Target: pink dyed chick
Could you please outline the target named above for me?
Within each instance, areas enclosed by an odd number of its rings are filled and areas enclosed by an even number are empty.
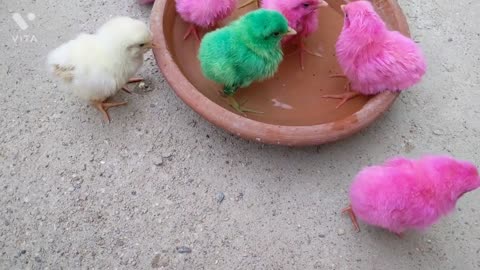
[[[193,34],[198,41],[200,40],[196,26],[203,28],[210,28],[215,26],[220,21],[232,14],[235,9],[237,2],[236,0],[201,0],[203,1],[195,0],[176,0],[176,10],[185,22],[191,23],[184,37],[185,40],[189,35]]]
[[[349,194],[351,205],[342,211],[349,213],[355,228],[359,231],[356,217],[368,224],[386,229],[400,236],[407,229],[424,229],[430,226],[443,216],[454,210],[456,201],[465,193],[480,187],[480,179],[477,169],[473,164],[446,156],[426,156],[417,160],[402,158],[396,158],[389,160],[382,165],[364,168],[356,177],[351,186]]]
[[[299,45],[300,55],[300,64],[303,71],[304,68],[304,52],[308,53],[315,56],[321,57],[322,55],[318,53],[312,52],[305,48],[304,39],[314,32],[318,29],[318,8],[328,6],[328,3],[323,0],[285,0],[281,1],[277,0],[262,0],[261,6],[262,8],[275,10],[283,14],[287,19],[290,27],[292,27],[297,33],[297,35],[285,37],[282,41],[282,45],[288,42],[295,42]]]
[[[347,77],[350,82],[346,86],[347,92],[341,95],[328,95],[323,97],[328,98],[342,99],[337,108],[353,97],[360,95],[374,95],[388,90],[398,92],[406,89],[419,82],[426,71],[426,63],[419,46],[409,38],[396,31],[390,31],[374,9],[369,1],[355,1],[341,7],[344,13],[344,26],[336,44],[336,55],[339,63],[345,75],[335,75],[331,77]],[[356,91],[351,93],[350,86]]]
[[[155,2],[155,0],[138,0],[139,4],[144,5],[151,4]]]

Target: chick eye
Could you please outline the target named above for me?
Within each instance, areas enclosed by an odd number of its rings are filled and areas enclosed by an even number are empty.
[[[275,36],[279,36],[280,34],[280,32],[276,32],[272,34]]]
[[[348,18],[349,17],[347,12],[346,14],[345,12],[345,17]]]
[[[307,8],[311,5],[308,3],[303,3],[302,5],[303,7]]]
[[[147,44],[143,43],[138,46],[143,47]]]

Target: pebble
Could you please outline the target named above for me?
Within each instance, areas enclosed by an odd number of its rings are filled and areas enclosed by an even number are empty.
[[[340,228],[340,229],[337,230],[337,235],[339,235],[340,236],[345,234],[345,230]]]
[[[152,260],[151,265],[152,268],[160,268],[160,254],[156,254]]]
[[[160,158],[158,161],[154,162],[154,165],[157,166],[162,166],[164,164],[163,159]]]
[[[445,133],[440,129],[435,129],[434,131],[433,129],[433,134],[438,135],[442,135]]]
[[[38,263],[42,262],[41,258],[39,256],[35,256],[34,260]]]
[[[183,254],[191,253],[192,251],[192,249],[188,247],[184,246],[179,246],[181,247],[176,247],[177,252]]]
[[[235,201],[239,201],[243,199],[244,194],[241,192],[235,197]]]
[[[217,192],[215,196],[216,201],[220,204],[221,203],[222,203],[225,197],[225,196],[223,192]]]
[[[125,244],[123,240],[119,239],[117,239],[115,243],[116,246],[124,246],[124,244]]]
[[[324,234],[319,234],[318,237],[320,238],[324,238],[327,236]]]
[[[83,181],[84,180],[78,180],[73,183],[73,187],[76,189],[80,189],[82,185]]]
[[[174,155],[170,152],[166,152],[168,153],[163,153],[162,156],[164,158],[169,158],[173,156]]]

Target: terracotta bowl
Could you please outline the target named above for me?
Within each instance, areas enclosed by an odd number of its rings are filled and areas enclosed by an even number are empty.
[[[152,31],[159,46],[154,52],[157,63],[168,82],[179,97],[189,106],[203,117],[215,125],[243,138],[269,144],[292,145],[317,145],[338,140],[354,134],[370,124],[379,117],[391,106],[398,94],[387,92],[371,98],[358,97],[349,101],[339,109],[335,108],[339,100],[320,98],[324,94],[343,93],[346,80],[342,78],[332,78],[328,76],[341,72],[336,60],[334,46],[343,24],[343,15],[340,9],[341,0],[327,0],[330,6],[319,10],[319,30],[307,40],[307,46],[312,50],[322,50],[323,57],[305,56],[305,70],[301,70],[299,62],[299,54],[295,52],[295,48],[286,48],[284,60],[275,76],[263,82],[253,83],[250,87],[239,90],[235,96],[239,101],[246,100],[246,107],[265,112],[261,114],[249,114],[245,117],[235,113],[218,93],[222,86],[208,80],[202,74],[197,56],[199,44],[193,37],[184,41],[183,36],[188,26],[176,13],[174,0],[166,1],[156,1],[152,11],[151,22]],[[390,28],[409,36],[408,24],[396,0],[373,0],[375,7]],[[229,18],[219,25],[224,25],[255,8],[255,4],[249,7],[238,10]]]

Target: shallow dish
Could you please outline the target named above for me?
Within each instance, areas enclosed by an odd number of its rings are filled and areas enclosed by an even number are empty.
[[[343,15],[340,10],[341,0],[327,0],[330,7],[320,9],[319,30],[307,40],[307,46],[312,49],[323,48],[323,58],[306,55],[305,70],[301,71],[298,53],[290,54],[295,48],[286,48],[285,57],[276,75],[272,79],[252,84],[249,88],[240,89],[235,96],[238,100],[248,100],[247,107],[264,112],[264,114],[249,114],[245,117],[235,113],[218,93],[221,87],[203,76],[197,59],[198,43],[192,37],[183,42],[183,36],[188,26],[175,11],[175,0],[156,1],[151,16],[151,26],[157,48],[154,53],[158,65],[171,87],[185,103],[211,123],[243,138],[264,143],[295,146],[308,145],[317,145],[335,141],[349,136],[368,126],[390,107],[399,94],[386,92],[370,98],[360,97],[351,100],[338,109],[334,109],[339,100],[320,98],[326,94],[343,93],[346,80],[341,78],[329,78],[331,74],[341,73],[335,57],[334,46],[343,24]],[[409,29],[404,15],[396,0],[376,0],[371,1],[390,28],[409,36]],[[255,8],[255,4],[236,12],[219,25],[224,25]]]

